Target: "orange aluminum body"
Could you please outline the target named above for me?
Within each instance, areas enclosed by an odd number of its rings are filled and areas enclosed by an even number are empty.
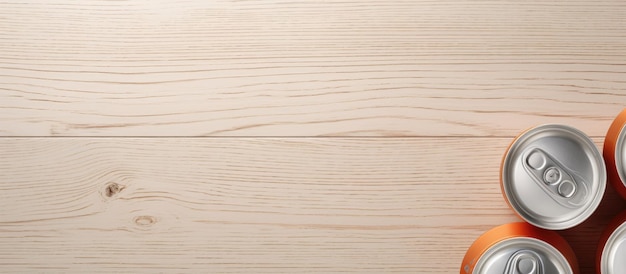
[[[524,222],[519,222],[515,223],[511,223],[499,226],[492,229],[481,235],[469,248],[464,257],[461,265],[460,274],[472,274],[476,265],[479,260],[491,247],[500,242],[512,238],[520,238],[518,237],[533,238],[545,242],[557,249],[565,258],[575,274],[579,274],[577,260],[574,252],[567,242],[557,232],[538,228]]]
[[[624,109],[616,118],[611,125],[608,131],[605,139],[604,146],[603,154],[606,164],[609,182],[612,184],[615,189],[622,197],[626,198],[626,186],[620,177],[618,172],[618,168],[621,168],[616,166],[616,149],[617,143],[620,137],[620,133],[626,124],[626,109]]]
[[[598,248],[596,256],[596,272],[599,274],[601,273],[602,261],[602,254],[610,237],[615,231],[619,227],[626,222],[626,210],[614,218],[608,225],[606,229],[603,233],[599,241]]]

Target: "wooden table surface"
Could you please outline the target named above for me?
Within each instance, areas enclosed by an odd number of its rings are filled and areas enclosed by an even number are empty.
[[[0,2],[0,223],[0,273],[38,272],[337,273],[456,273],[466,249],[481,233],[495,226],[519,220],[505,204],[499,189],[499,164],[506,147],[521,130],[543,123],[561,123],[577,127],[592,137],[600,149],[611,121],[626,105],[626,1],[391,1],[387,0],[295,1],[158,0],[108,1],[13,0]],[[588,222],[563,232],[578,254],[583,273],[592,273],[597,239],[609,219],[626,206],[609,187],[604,204]]]

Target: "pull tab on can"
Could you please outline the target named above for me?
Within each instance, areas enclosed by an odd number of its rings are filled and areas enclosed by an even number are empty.
[[[582,178],[562,165],[544,151],[538,148],[531,148],[523,155],[522,159],[523,165],[528,174],[530,174],[534,181],[538,184],[556,201],[565,207],[572,208],[581,206],[585,203],[588,192],[587,187]]]
[[[508,260],[505,269],[504,274],[544,274],[544,267],[543,262],[539,254],[531,250],[517,250]]]

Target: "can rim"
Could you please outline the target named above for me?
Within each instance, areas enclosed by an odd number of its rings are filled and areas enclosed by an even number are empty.
[[[540,228],[554,230],[561,230],[571,228],[578,225],[584,221],[595,212],[601,201],[605,191],[607,178],[606,166],[601,153],[590,137],[583,132],[571,126],[560,124],[543,124],[524,131],[513,140],[504,156],[501,167],[500,181],[503,193],[507,202],[517,215],[527,222]],[[532,217],[530,212],[526,212],[520,207],[520,203],[511,192],[510,182],[507,178],[509,174],[507,171],[512,164],[513,152],[517,150],[521,145],[521,141],[536,133],[548,129],[560,129],[571,133],[580,139],[593,155],[591,160],[597,164],[597,175],[598,188],[592,195],[590,202],[586,205],[584,210],[572,218],[561,222],[555,222],[551,223],[541,222]]]
[[[558,264],[564,268],[567,274],[575,273],[567,258],[558,249],[547,242],[540,239],[524,236],[518,236],[505,239],[498,242],[489,247],[481,256],[476,263],[474,268],[472,274],[479,274],[488,259],[496,253],[496,249],[505,247],[508,245],[512,245],[516,243],[523,242],[528,242],[533,243],[542,248],[542,251],[546,252],[552,257],[558,259]]]
[[[604,245],[602,252],[601,259],[600,258],[601,266],[600,264],[601,273],[614,273],[615,271],[608,266],[613,265],[609,257],[611,255],[617,241],[621,238],[626,237],[626,221],[616,228],[611,234]]]

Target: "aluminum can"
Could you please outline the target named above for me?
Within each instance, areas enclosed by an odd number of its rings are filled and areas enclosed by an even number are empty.
[[[611,221],[600,239],[596,259],[596,267],[597,273],[608,274],[619,274],[626,273],[626,212],[623,212]]]
[[[577,259],[574,252],[568,244],[557,232],[542,229],[523,222],[502,225],[494,228],[481,235],[469,248],[462,262],[460,274],[545,274],[550,273],[571,274],[579,274]]]
[[[607,133],[605,140],[603,154],[606,162],[609,181],[615,189],[622,197],[626,198],[626,109],[624,109],[616,118],[611,125]]]
[[[521,218],[529,223],[541,228],[553,230],[559,230],[571,228],[583,222],[596,210],[602,199],[606,186],[606,170],[603,158],[596,146],[589,137],[577,129],[563,125],[550,124],[534,127],[520,134],[511,144],[504,155],[501,166],[500,177],[501,187],[504,198],[509,205]]]

